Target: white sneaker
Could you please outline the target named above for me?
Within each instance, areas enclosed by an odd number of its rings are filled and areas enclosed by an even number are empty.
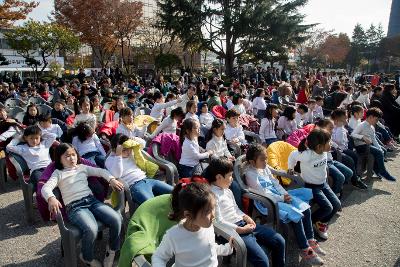
[[[301,256],[302,258],[301,263],[308,265],[315,266],[320,266],[324,264],[324,261],[314,252],[312,248],[307,248],[309,249],[304,250],[301,252]]]
[[[322,249],[317,241],[318,240],[312,239],[314,240],[308,240],[309,245],[313,250],[315,252],[320,255],[325,256],[326,254],[326,252]]]
[[[86,266],[91,267],[102,267],[102,265],[98,260],[94,259],[93,260],[89,262],[83,259],[82,252],[79,256],[80,259]]]
[[[103,262],[103,266],[106,267],[112,267],[113,265],[114,260],[115,256],[115,251],[109,249],[108,245],[107,245],[105,257]]]

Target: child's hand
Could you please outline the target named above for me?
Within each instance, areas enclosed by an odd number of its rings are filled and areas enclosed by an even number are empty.
[[[291,203],[292,199],[290,195],[289,194],[285,194],[284,197],[284,202],[289,203]]]
[[[48,204],[50,213],[51,216],[56,214],[60,212],[60,210],[62,207],[61,203],[54,197],[50,197],[48,200]]]
[[[251,224],[248,224],[242,227],[238,227],[236,228],[236,232],[239,234],[247,234],[253,232],[253,231],[255,228],[255,226]]]
[[[368,138],[369,137],[363,136],[362,140],[367,144],[368,144],[368,145],[372,143],[372,141]]]
[[[233,246],[234,238],[232,237],[230,237],[228,242],[229,242],[231,248],[233,248]]]
[[[110,180],[110,184],[113,189],[117,191],[122,191],[124,189],[124,185],[119,181],[115,178],[114,178]]]
[[[255,229],[256,225],[256,224],[253,219],[249,216],[245,215],[243,218],[244,221],[249,225],[253,225]]]
[[[235,161],[235,157],[234,156],[230,156],[229,155],[228,160],[233,161]]]
[[[232,141],[234,143],[240,143],[240,142],[239,138],[233,138]]]
[[[115,152],[116,156],[121,156],[122,155],[123,147],[122,145],[118,145],[116,148]]]

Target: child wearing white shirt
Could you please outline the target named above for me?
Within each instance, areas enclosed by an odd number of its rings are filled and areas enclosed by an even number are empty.
[[[226,118],[228,122],[228,124],[226,127],[225,132],[225,136],[228,141],[236,145],[246,145],[247,143],[243,130],[242,126],[238,123],[239,117],[239,113],[233,109],[230,109],[226,114]]]
[[[269,266],[269,260],[268,256],[260,246],[264,246],[271,250],[272,260],[273,266],[285,266],[285,241],[281,235],[265,225],[256,224],[251,217],[248,216],[239,209],[232,192],[229,188],[232,182],[233,164],[227,159],[220,158],[211,160],[206,172],[206,178],[211,185],[211,189],[216,198],[216,221],[237,232],[245,243],[248,255],[252,255],[247,259],[255,266]]]
[[[217,245],[215,241],[215,236],[212,224],[215,214],[215,198],[208,185],[199,183],[189,183],[191,184],[178,183],[172,194],[172,212],[169,217],[171,220],[175,220],[180,223],[167,230],[159,246],[152,256],[152,267],[165,267],[168,261],[173,257],[175,261],[174,266],[179,267],[218,267],[218,255],[226,256],[233,252],[232,245],[233,238],[224,245]]]
[[[258,88],[255,94],[255,97],[252,103],[253,112],[256,117],[258,113],[260,111],[266,110],[267,106],[267,105],[264,99],[265,95],[265,90],[262,88]]]
[[[316,107],[314,111],[314,118],[317,119],[322,119],[324,118],[323,109],[322,107],[324,103],[324,101],[323,97],[319,96],[316,96],[315,99],[316,103]]]
[[[212,114],[208,112],[208,107],[207,103],[203,103],[201,106],[201,113],[199,117],[199,119],[201,126],[203,126],[209,129],[210,129],[214,120],[214,118]]]
[[[66,213],[69,221],[81,231],[94,234],[83,234],[80,258],[86,266],[96,266],[112,267],[113,265],[115,254],[119,248],[122,219],[121,215],[109,206],[101,202],[95,198],[88,185],[88,176],[95,176],[104,178],[110,184],[112,188],[118,191],[123,190],[123,185],[118,181],[106,170],[92,167],[80,164],[79,156],[75,149],[69,144],[65,143],[60,145],[56,148],[55,170],[48,181],[46,182],[41,191],[44,198],[48,202],[49,210],[52,215],[59,213],[62,206],[53,193],[53,189],[57,187],[60,189],[64,204],[66,205]],[[109,232],[110,240],[106,250],[106,255],[102,264],[98,261],[94,259],[94,252],[93,245],[97,236],[98,229],[96,219],[111,228]]]
[[[86,122],[90,124],[90,126],[94,129],[96,129],[97,125],[97,123],[96,116],[92,113],[90,111],[90,101],[88,97],[85,97],[79,100],[79,104],[81,111],[81,113],[75,116],[74,122],[73,123],[73,127],[75,127],[82,122]]]
[[[364,87],[363,86],[360,90],[360,94],[358,98],[355,100],[359,102],[366,108],[369,106],[370,102],[369,94],[368,93],[368,89]]]
[[[266,117],[261,120],[261,124],[259,132],[260,137],[262,141],[269,145],[276,141],[278,141],[275,131],[276,118],[278,117],[278,112],[277,114],[278,106],[275,104],[269,104],[266,110]]]
[[[111,141],[111,153],[107,158],[105,162],[105,167],[113,176],[126,182],[132,197],[135,203],[140,204],[153,197],[164,194],[169,194],[172,190],[172,186],[162,181],[160,181],[151,177],[147,178],[146,173],[137,166],[133,156],[133,151],[129,148],[124,148],[123,144],[131,139],[127,136],[122,134],[116,134]],[[135,137],[134,141],[138,141]]]
[[[146,141],[141,138],[138,137],[143,135],[142,131],[138,129],[134,123],[133,112],[131,108],[127,107],[120,110],[120,122],[116,130],[117,135],[119,133],[126,135],[130,138],[134,138],[136,141],[140,143],[145,147]]]
[[[189,118],[184,120],[181,129],[180,140],[182,144],[182,151],[178,169],[181,178],[186,178],[191,177],[194,171],[196,166],[200,164],[200,160],[205,159],[209,157],[213,154],[213,151],[207,151],[203,152],[198,143],[198,138],[200,134],[200,126],[198,121]]]
[[[47,132],[42,133],[41,129],[37,125],[28,126],[25,130],[22,137],[19,136],[14,138],[6,147],[7,151],[20,155],[26,162],[30,171],[30,176],[29,181],[34,185],[34,192],[36,189],[37,183],[41,175],[44,170],[51,162],[49,151],[50,148],[56,140],[56,135],[51,133]],[[26,143],[19,144],[24,141]]]
[[[293,131],[297,130],[297,125],[295,119],[296,110],[293,106],[288,106],[284,109],[283,113],[278,120],[278,123],[277,128],[283,132],[283,134],[279,136],[277,136],[281,139],[283,139],[283,135],[289,136]]]
[[[191,100],[187,102],[186,108],[187,114],[186,112],[185,120],[191,118],[189,119],[193,119],[199,122],[200,123],[198,116],[196,115],[197,111],[197,102],[193,101],[195,100]]]
[[[39,121],[38,125],[40,129],[41,129],[43,133],[48,132],[53,134],[56,135],[57,139],[60,139],[63,134],[63,130],[61,128],[58,124],[52,124],[52,119],[50,114],[43,114],[39,116]]]
[[[78,125],[75,129],[76,135],[72,140],[72,144],[77,150],[80,155],[84,158],[89,160],[98,166],[104,169],[104,165],[106,153],[98,137],[94,132],[91,126],[87,123],[83,122]]]
[[[177,107],[176,109],[172,110],[170,116],[166,117],[150,136],[150,139],[152,139],[162,132],[167,133],[176,134],[177,130],[177,122],[183,119],[185,115],[181,107]]]
[[[154,118],[159,121],[161,121],[165,114],[165,109],[169,107],[171,107],[181,102],[181,100],[180,99],[176,100],[173,100],[165,103],[164,101],[165,101],[164,97],[160,91],[156,91],[153,96],[155,103],[152,109],[151,110],[150,116]]]
[[[207,141],[206,148],[207,151],[212,151],[214,152],[213,156],[216,157],[226,157],[231,160],[235,159],[231,154],[228,149],[228,147],[224,136],[224,132],[226,127],[224,122],[220,119],[215,119],[212,124],[212,126],[207,135],[206,140]]]

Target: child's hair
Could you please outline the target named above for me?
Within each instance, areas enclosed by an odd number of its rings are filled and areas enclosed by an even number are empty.
[[[125,141],[129,140],[129,137],[123,134],[119,133],[112,138],[110,142],[112,151],[115,151],[118,145],[122,145]]]
[[[373,93],[377,94],[375,93],[379,92],[384,90],[383,89],[381,86],[377,86],[373,89]]]
[[[31,115],[29,113],[29,109],[31,108],[35,108],[37,111],[37,115],[35,116],[39,116],[39,111],[36,104],[32,103],[28,105],[26,110],[28,111],[26,112],[30,117]]]
[[[323,102],[324,98],[320,96],[316,96],[315,99],[316,102],[318,102],[322,100]]]
[[[133,114],[133,112],[131,108],[125,107],[127,108],[122,108],[119,112],[120,118],[121,118],[125,116],[132,116]]]
[[[351,115],[354,115],[356,113],[363,112],[364,109],[363,108],[361,105],[352,105],[351,108]]]
[[[300,104],[298,107],[298,109],[300,109],[304,111],[306,114],[308,111],[308,107],[304,104]]]
[[[208,132],[207,133],[205,140],[207,142],[212,139],[213,135],[214,129],[217,129],[224,125],[224,121],[220,119],[216,118],[212,123],[212,125]]]
[[[55,168],[59,170],[63,170],[64,168],[64,167],[61,162],[61,158],[64,153],[69,149],[71,148],[75,150],[75,152],[77,155],[77,164],[79,164],[81,163],[80,156],[78,152],[75,147],[68,143],[62,143],[58,145],[55,150],[55,156],[54,160],[55,164]]]
[[[90,104],[90,100],[89,97],[85,96],[79,99],[79,107],[81,108],[84,102],[85,103],[86,102]]]
[[[41,114],[39,117],[38,121],[41,122],[52,122],[52,118],[50,113],[44,113],[46,114]]]
[[[41,135],[42,133],[41,128],[40,130],[39,126],[35,125],[30,125],[32,126],[29,126],[25,129],[23,133],[23,137],[27,137],[33,135]]]
[[[201,103],[200,106],[201,108],[206,107],[208,107],[208,104],[205,102]]]
[[[159,91],[155,91],[157,92],[154,92],[153,96],[153,100],[155,101],[163,97],[163,94]]]
[[[197,121],[193,119],[189,118],[184,120],[181,126],[180,137],[180,143],[183,144],[185,137],[187,137],[190,133],[194,127]]]
[[[340,119],[338,118],[345,116],[346,118],[346,110],[342,109],[335,109],[331,114],[331,119],[333,120]]]
[[[307,102],[307,104],[312,104],[316,103],[316,99],[310,98]]]
[[[239,104],[239,99],[243,99],[243,95],[241,94],[236,94],[233,96],[232,103],[235,105]]]
[[[303,152],[308,149],[307,148],[314,151],[317,149],[318,145],[324,145],[329,142],[331,138],[331,134],[327,131],[323,129],[313,129],[307,137],[301,141],[298,147],[298,152]]]
[[[136,98],[136,94],[132,93],[129,93],[127,96],[128,99],[135,99]]]
[[[258,88],[255,93],[255,97],[261,97],[259,96],[263,93],[261,92],[264,92],[264,89],[262,88]]]
[[[172,211],[168,217],[170,220],[179,221],[184,218],[184,211],[188,211],[193,218],[195,218],[199,212],[204,211],[209,207],[211,208],[211,204],[214,196],[210,189],[210,185],[203,183],[178,183],[175,187],[172,192],[171,201]]]
[[[366,117],[372,116],[373,117],[382,118],[383,113],[382,112],[379,108],[373,107],[374,108],[369,108],[366,113]]]
[[[212,158],[212,159],[210,163],[205,171],[204,175],[208,182],[212,183],[216,181],[216,176],[219,174],[223,176],[233,171],[233,166],[232,161],[229,160],[225,158]]]
[[[227,111],[226,114],[226,119],[228,119],[234,117],[239,117],[240,115],[236,110],[232,109],[231,109]]]
[[[192,100],[189,100],[186,105],[186,112],[189,112],[189,109],[190,111],[192,107],[196,105],[196,101]]]
[[[258,157],[266,152],[265,149],[265,147],[259,144],[253,144],[255,145],[250,145],[246,153],[246,161],[248,162],[251,160],[257,161],[256,160]]]
[[[75,129],[76,136],[77,136],[80,141],[82,142],[88,139],[88,137],[89,137],[94,134],[94,130],[89,124],[85,122],[80,122]]]
[[[215,91],[216,90],[209,90],[208,92],[208,96],[211,98],[215,97],[217,95]]]
[[[282,116],[286,117],[289,120],[293,120],[295,118],[295,114],[296,110],[293,106],[287,106],[284,110],[282,114]]]
[[[368,92],[368,89],[365,87],[361,87],[360,89],[360,93]]]
[[[182,107],[178,107],[174,109],[171,112],[170,116],[171,118],[178,117],[184,117],[185,114],[184,113]]]
[[[375,100],[370,101],[369,109],[370,108],[371,108],[375,107],[381,109],[382,109],[382,103],[378,100],[375,99]]]
[[[322,118],[316,122],[315,125],[316,126],[320,128],[326,128],[329,124],[333,124],[332,120],[327,118]]]
[[[266,113],[265,117],[269,120],[272,120],[273,118],[273,117],[272,113],[274,109],[278,109],[278,106],[275,104],[272,103],[268,104],[268,105],[266,109]]]

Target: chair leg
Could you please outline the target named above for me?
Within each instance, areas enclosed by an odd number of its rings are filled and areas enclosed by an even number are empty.
[[[62,244],[64,255],[64,266],[67,267],[77,267],[77,259],[76,246],[76,242],[69,237],[65,236],[66,237],[62,238]]]
[[[24,201],[26,213],[26,216],[28,223],[33,223],[33,185],[31,184],[24,184],[26,185],[22,185],[22,188]]]
[[[6,191],[5,185],[7,178],[6,171],[6,167],[5,158],[1,159],[0,160],[0,191]]]

